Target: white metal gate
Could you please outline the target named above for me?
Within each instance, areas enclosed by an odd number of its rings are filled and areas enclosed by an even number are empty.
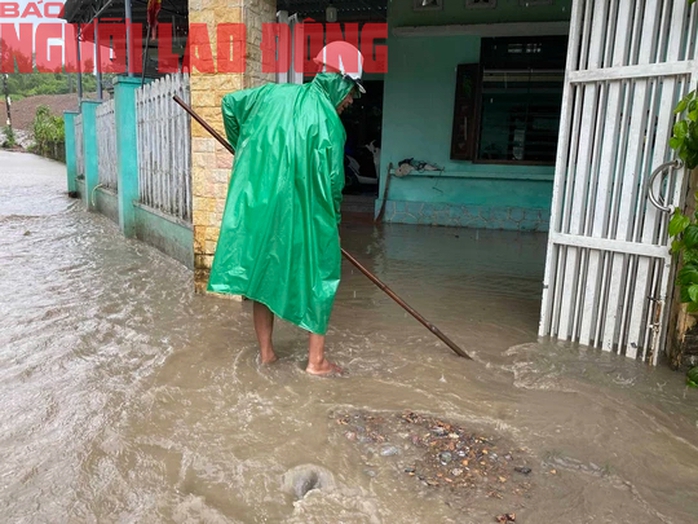
[[[673,110],[680,99],[697,85],[698,9],[686,0],[573,0],[567,66],[553,196],[539,334],[616,352],[656,364],[658,354],[664,349],[667,313],[673,287],[673,265],[668,246],[668,210],[683,203],[686,171],[676,164],[668,143],[676,117]]]
[[[98,177],[99,185],[110,189],[114,191],[118,191],[118,175],[116,137],[116,126],[115,99],[102,102],[96,109],[96,128],[98,156]]]
[[[136,91],[135,99],[137,124],[139,203],[190,224],[192,219],[192,188],[190,116],[177,105],[172,99],[175,94],[186,103],[190,103],[190,83],[188,74],[171,74],[143,86]]]
[[[84,141],[83,136],[82,113],[76,115],[74,120],[75,132],[76,172],[76,178],[83,181],[85,177],[84,166]]]

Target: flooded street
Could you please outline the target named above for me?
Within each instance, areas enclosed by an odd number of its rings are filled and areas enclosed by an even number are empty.
[[[458,357],[346,261],[328,336],[328,356],[348,371],[344,378],[317,378],[304,373],[307,338],[298,328],[276,321],[275,337],[278,362],[269,367],[259,366],[249,303],[193,294],[193,273],[151,247],[122,237],[116,225],[101,215],[86,212],[81,201],[67,198],[64,166],[27,154],[0,152],[0,521],[4,523],[489,523],[502,514],[515,513],[517,523],[683,524],[698,521],[698,390],[685,388],[684,375],[565,344],[536,341],[546,236],[440,228],[344,224],[342,245],[411,305],[475,358],[473,362]],[[529,467],[527,492],[489,496],[488,492],[429,485],[405,471],[413,467],[410,431],[396,423],[390,434],[391,453],[382,453],[382,443],[352,438],[337,417],[359,412],[396,418],[407,411],[444,420],[501,442],[497,454],[513,454],[512,465]],[[332,482],[298,500],[284,489],[284,474],[306,464],[330,473]],[[498,483],[508,485],[520,481],[523,474],[513,472]]]

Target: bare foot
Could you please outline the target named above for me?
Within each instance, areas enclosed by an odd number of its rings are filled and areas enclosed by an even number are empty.
[[[264,352],[260,354],[261,363],[264,364],[271,364],[277,361],[277,357],[273,351],[269,352]]]
[[[314,375],[320,376],[335,375],[339,375],[343,373],[343,370],[338,366],[324,358],[320,363],[316,364],[308,363],[306,370],[307,373]]]

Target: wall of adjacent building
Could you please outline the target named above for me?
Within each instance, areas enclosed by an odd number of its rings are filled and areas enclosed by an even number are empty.
[[[377,214],[382,206],[389,162],[396,168],[400,161],[410,158],[435,164],[445,169],[440,173],[419,173],[402,177],[391,177],[385,208],[384,220],[389,222],[446,225],[519,230],[547,230],[550,208],[554,167],[537,165],[483,164],[450,159],[457,65],[479,62],[481,37],[476,34],[459,34],[458,24],[523,24],[520,35],[535,35],[536,25],[542,22],[564,22],[569,19],[571,0],[557,0],[550,6],[523,6],[516,0],[499,0],[496,9],[465,9],[465,1],[454,3],[446,2],[443,11],[413,12],[413,1],[404,0],[389,3],[388,71],[385,75],[381,163],[381,178],[376,208]],[[415,35],[415,31],[430,26],[452,26],[435,30],[437,34]]]

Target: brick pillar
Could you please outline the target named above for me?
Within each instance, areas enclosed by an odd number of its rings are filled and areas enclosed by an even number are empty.
[[[189,24],[207,23],[215,64],[216,60],[216,25],[227,23],[242,23],[246,25],[247,44],[245,73],[202,73],[194,68],[190,74],[191,104],[194,110],[225,138],[221,112],[221,99],[227,93],[245,88],[254,87],[275,79],[274,75],[261,73],[261,59],[262,23],[275,23],[276,1],[264,0],[189,0]],[[232,155],[222,146],[198,123],[192,120],[192,169],[195,287],[197,292],[205,292],[219,233],[233,160]]]
[[[244,87],[247,88],[255,87],[266,83],[275,81],[275,74],[262,72],[262,23],[276,23],[276,18],[277,4],[276,0],[272,1],[266,0],[245,0],[244,12],[245,22],[247,29],[247,67],[244,79]],[[268,41],[263,44],[267,45]]]

